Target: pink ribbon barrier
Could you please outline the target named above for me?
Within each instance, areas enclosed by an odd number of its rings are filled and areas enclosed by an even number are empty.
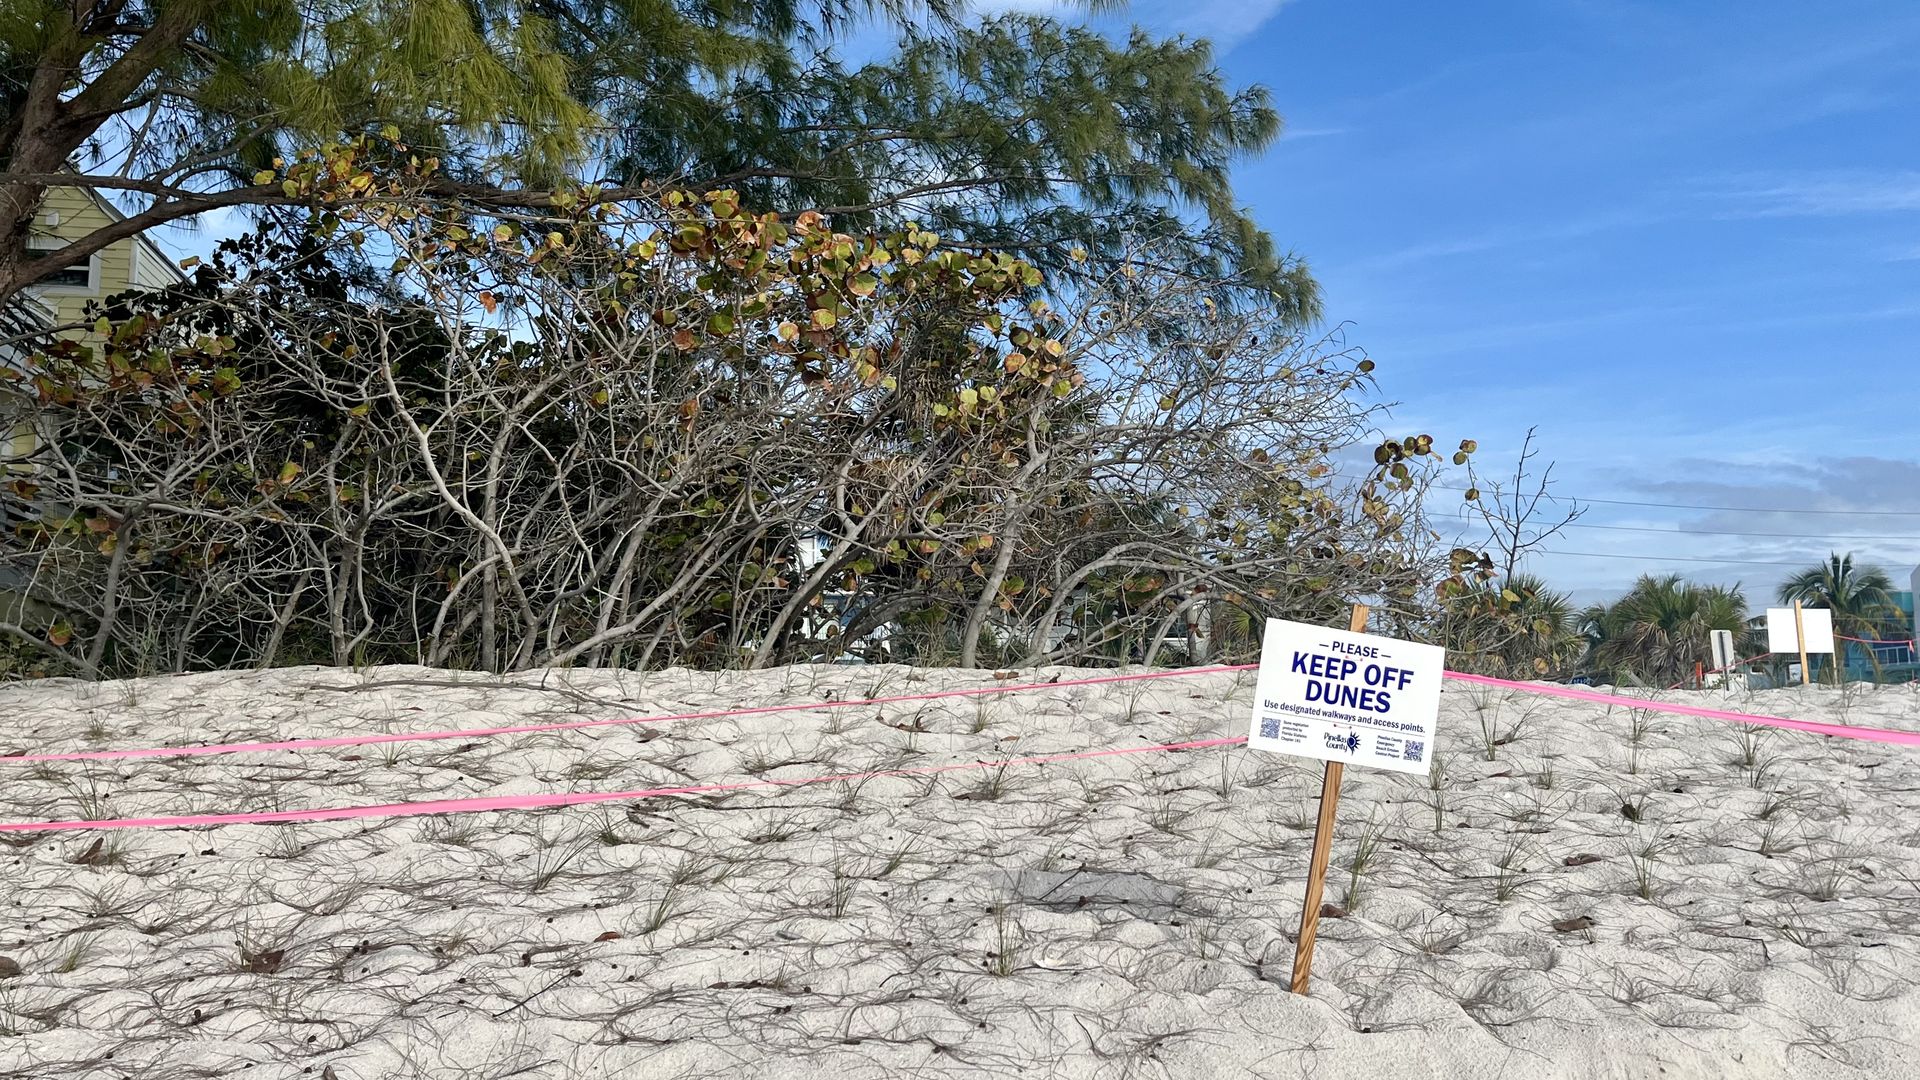
[[[1186,677],[1257,670],[1257,663],[1138,673],[1049,682],[996,685],[862,699],[802,703],[610,719],[423,732],[291,739],[279,741],[9,755],[0,755],[0,764],[183,757],[250,752],[293,751],[592,729],[597,728],[860,707],[1094,685]],[[1905,745],[1920,745],[1920,733],[1756,715],[1666,703],[1551,684],[1522,682],[1448,671],[1447,679],[1498,686],[1524,692],[1742,723],[1765,725],[1825,735]]]
[[[1772,652],[1764,652],[1748,658],[1737,661],[1724,668],[1704,669],[1702,675],[1717,674],[1722,674],[1772,656]],[[1672,690],[1682,688],[1688,680],[1684,679],[1680,681],[1669,685],[1664,690]]]
[[[1256,664],[1126,674],[1049,682],[1000,685],[852,700],[802,703],[661,715],[439,731],[292,739],[279,741],[6,755],[0,755],[0,764],[63,761],[120,760],[142,758],[199,756],[248,752],[293,751],[579,730],[607,727],[870,706],[1077,686],[1087,686],[1232,672],[1256,669]]]
[[[1245,743],[1245,736],[1018,758],[849,773],[790,779],[765,779],[601,793],[552,793],[481,797],[300,810],[17,823],[0,823],[0,833],[289,823],[504,810],[530,810],[681,795],[711,794],[770,787],[792,787],[831,782],[928,775],[967,770],[1046,764],[1141,753],[1200,749]]]
[[[1917,645],[1913,639],[1864,639],[1835,633],[1833,637],[1843,640],[1865,644],[1872,646],[1902,646],[1912,649]]]
[[[719,793],[752,789],[1051,763],[1148,752],[1187,750],[1243,744],[1245,736],[1065,754],[787,779],[765,779],[605,793],[542,793],[301,810],[97,820],[0,823],[0,833],[303,822],[467,812],[538,809],[669,796]],[[659,716],[436,732],[290,740],[279,742],[84,752],[0,758],[0,762],[114,759],[317,748],[580,729],[607,726],[852,707],[1256,670],[1257,663],[952,690],[857,700],[806,703]],[[1529,683],[1447,670],[1446,679],[1566,699],[1905,746],[1920,746],[1920,733],[1759,715],[1605,693],[1557,684]]]
[[[1448,671],[1446,677],[1453,680],[1509,688],[1540,695],[1746,724],[1767,726],[1815,734],[1899,745],[1920,746],[1920,733],[1750,714],[1603,693],[1557,684],[1523,683],[1483,676]]]

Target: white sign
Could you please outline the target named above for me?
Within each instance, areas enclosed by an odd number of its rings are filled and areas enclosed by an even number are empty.
[[[1766,619],[1769,652],[1781,655],[1795,655],[1802,650],[1795,630],[1795,609],[1789,608],[1767,608]],[[1805,652],[1831,654],[1835,651],[1831,609],[1802,607],[1799,613],[1806,637]]]
[[[1419,774],[1427,774],[1432,754],[1446,652],[1440,647],[1274,619],[1267,620],[1248,743],[1252,748],[1318,759]]]
[[[1709,636],[1713,660],[1713,667],[1716,672],[1726,672],[1735,666],[1739,659],[1735,651],[1734,639],[1731,631],[1715,629],[1711,631]]]

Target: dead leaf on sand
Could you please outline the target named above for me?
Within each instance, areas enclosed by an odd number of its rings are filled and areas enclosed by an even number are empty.
[[[252,952],[243,948],[241,952],[242,968],[244,972],[256,974],[273,974],[279,970],[285,957],[285,949],[264,950],[259,952]]]

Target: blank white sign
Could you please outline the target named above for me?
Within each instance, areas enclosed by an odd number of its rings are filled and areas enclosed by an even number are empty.
[[[1781,655],[1795,655],[1801,651],[1801,645],[1796,636],[1794,608],[1767,608],[1766,619],[1769,652]],[[1805,652],[1830,654],[1835,652],[1831,610],[1823,608],[1801,608],[1800,619],[1805,632]]]
[[[1736,665],[1740,658],[1736,655],[1733,635],[1731,631],[1723,630],[1714,630],[1709,633],[1714,669],[1722,672],[1727,671]]]

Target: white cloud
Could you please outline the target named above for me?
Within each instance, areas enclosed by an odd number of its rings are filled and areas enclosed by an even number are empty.
[[[1126,2],[1089,3],[1085,0],[971,0],[972,14],[982,18],[1008,13],[1046,15],[1070,23],[1088,23],[1124,37],[1125,28],[1134,24],[1159,35],[1182,35],[1210,40],[1219,56],[1255,32],[1292,0],[1137,0]],[[1288,134],[1296,139],[1339,133],[1329,129]]]
[[[1157,31],[1177,33],[1212,41],[1218,53],[1223,54],[1258,30],[1291,0],[1142,0],[1131,5],[1126,13],[1135,21]]]
[[[982,15],[993,15],[1010,12],[1053,15],[1072,14],[1084,11],[1086,5],[1070,0],[973,0],[972,8],[975,13]]]
[[[1496,226],[1479,234],[1421,243],[1357,259],[1344,266],[1340,270],[1370,272],[1396,269],[1509,247],[1537,248],[1654,224],[1671,219],[1671,213],[1649,206],[1627,206],[1540,224]]]
[[[1873,172],[1837,172],[1761,174],[1723,178],[1709,183],[1707,195],[1730,203],[1735,216],[1771,217],[1792,216],[1832,216],[1920,211],[1920,171]]]
[[[1297,128],[1289,126],[1283,130],[1282,137],[1284,141],[1297,141],[1329,137],[1347,134],[1350,129],[1345,127],[1319,128]]]
[[[1540,566],[1551,580],[1577,585],[1583,594],[1611,589],[1616,595],[1641,573],[1678,572],[1694,580],[1744,585],[1750,607],[1763,607],[1783,579],[1833,552],[1854,553],[1857,562],[1880,565],[1902,584],[1920,558],[1920,461],[1861,455],[1824,457],[1776,451],[1773,455],[1675,456],[1664,472],[1616,473],[1610,482],[1596,473],[1564,486],[1563,493],[1577,496],[1598,488],[1609,497],[1670,505],[1639,509],[1594,503],[1585,523],[1648,525],[1668,532],[1572,530],[1574,540],[1553,542],[1547,547],[1612,553],[1632,558],[1610,559],[1542,556]],[[1722,564],[1688,560],[1726,560]]]
[[[1677,303],[1624,305],[1608,307],[1595,304],[1583,312],[1562,316],[1506,322],[1477,323],[1449,330],[1429,331],[1395,348],[1391,355],[1405,360],[1425,360],[1463,352],[1476,353],[1491,349],[1553,341],[1624,324],[1662,324],[1697,313],[1697,305]]]

